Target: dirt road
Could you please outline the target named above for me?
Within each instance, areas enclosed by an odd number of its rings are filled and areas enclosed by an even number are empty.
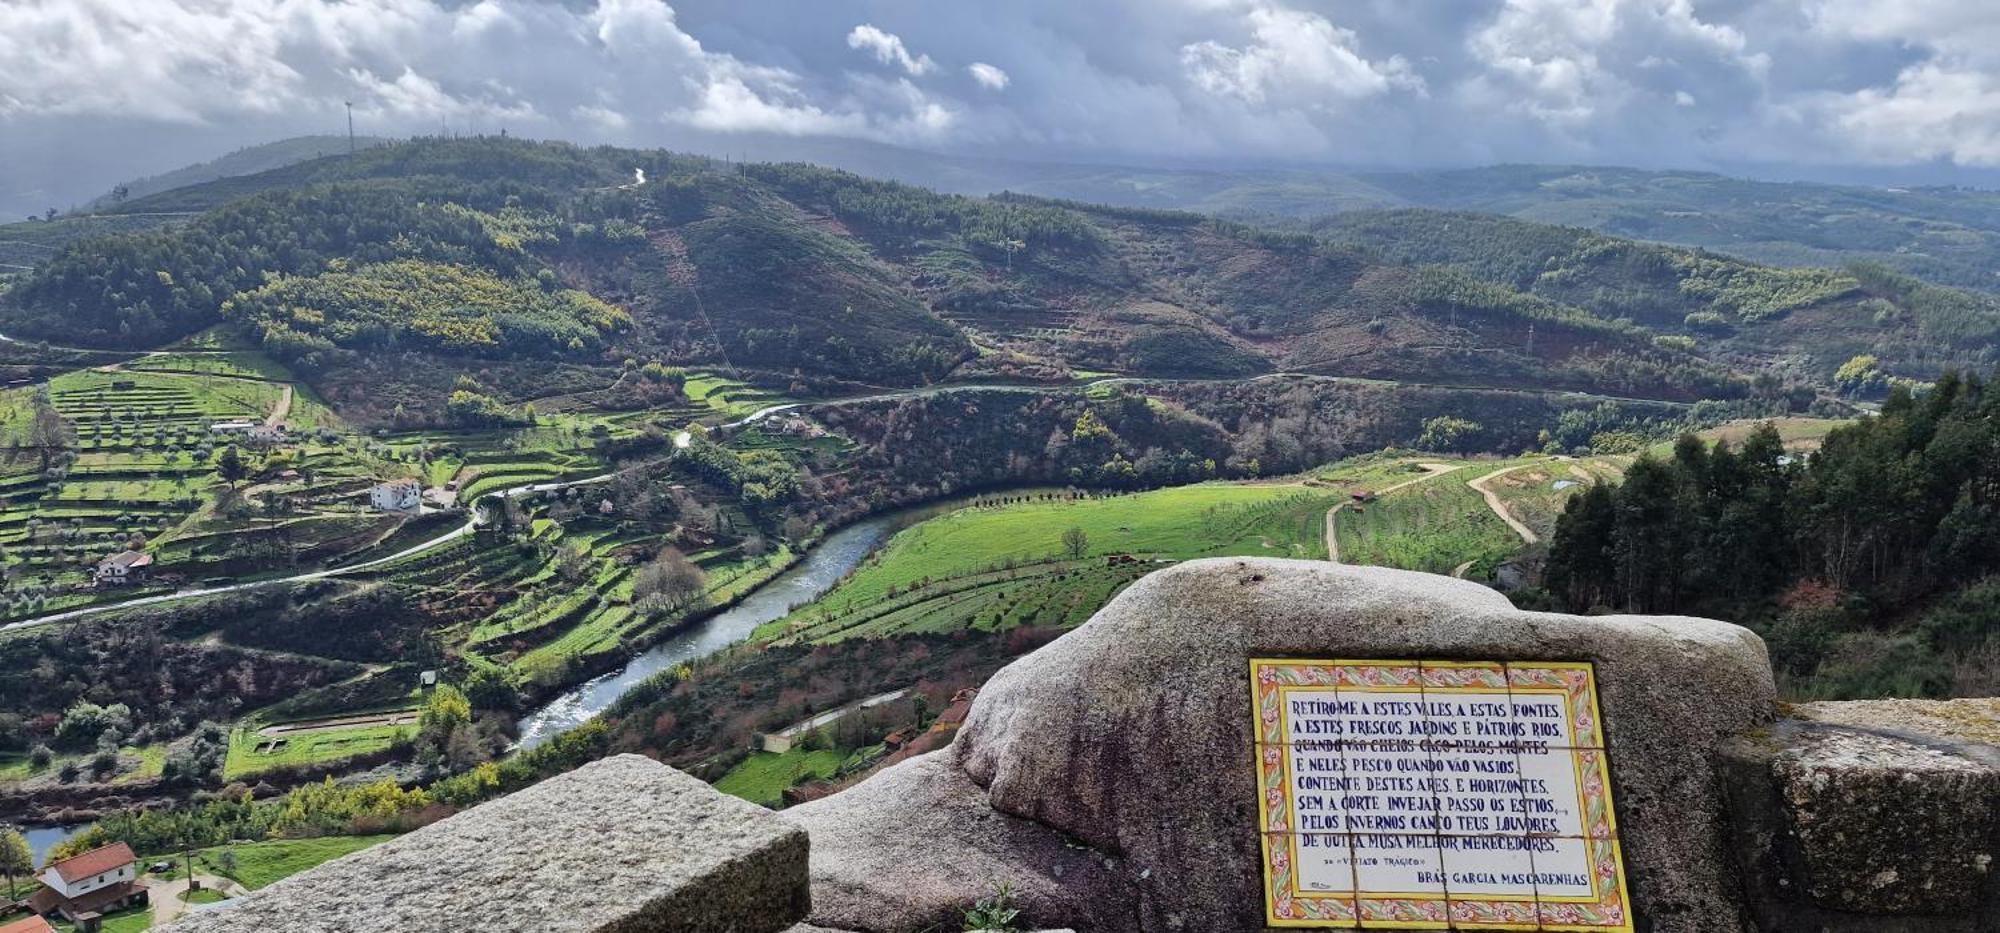
[[[153,926],[163,925],[178,918],[193,907],[183,899],[190,883],[185,875],[184,863],[176,860],[177,869],[172,879],[150,878],[146,884],[150,902],[153,906]],[[197,871],[196,878],[204,888],[220,891],[231,898],[245,896],[250,892],[236,881]]]
[[[266,429],[274,429],[284,422],[289,413],[293,403],[294,393],[294,387],[290,384],[285,384],[280,398],[263,424]]]
[[[1468,486],[1482,496],[1490,509],[1522,538],[1525,544],[1533,545],[1540,539],[1535,532],[1512,515],[1498,495],[1487,484],[1491,481],[1505,474],[1529,467],[1545,465],[1539,462],[1513,466],[1488,473],[1467,482]]]
[[[1386,487],[1375,492],[1378,497],[1462,468],[1464,464],[1449,464],[1430,462],[1422,462],[1415,465],[1426,471],[1423,475]],[[1335,515],[1348,506],[1350,502],[1340,502],[1327,511],[1325,522],[1325,535],[1330,562],[1340,563]]]

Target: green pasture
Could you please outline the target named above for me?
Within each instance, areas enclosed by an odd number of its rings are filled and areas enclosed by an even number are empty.
[[[260,752],[259,747],[272,741],[257,734],[258,725],[243,724],[232,731],[224,767],[225,779],[231,780],[281,767],[295,767],[342,760],[387,749],[414,731],[411,726],[369,726],[318,731],[287,736],[270,752]]]
[[[844,753],[830,749],[808,750],[796,747],[782,754],[755,752],[713,784],[717,790],[768,807],[778,807],[782,802],[783,791],[804,781],[829,778],[835,774],[846,757]]]
[[[201,868],[211,873],[230,878],[252,890],[260,889],[285,878],[344,855],[379,844],[396,837],[385,835],[338,836],[260,841],[197,850],[195,858]],[[233,856],[234,868],[227,867],[221,854],[226,851]]]

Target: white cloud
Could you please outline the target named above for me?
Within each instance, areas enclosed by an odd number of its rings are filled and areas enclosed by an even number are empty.
[[[1648,85],[1683,108],[1695,98],[1689,91],[1656,86],[1690,74],[1723,80],[1758,82],[1770,63],[1766,54],[1749,51],[1747,36],[1735,27],[1700,19],[1689,0],[1508,0],[1491,20],[1468,36],[1465,47],[1472,61],[1482,67],[1460,89],[1469,105],[1523,115],[1563,132],[1605,123],[1624,110],[1658,98],[1639,92]]]
[[[907,75],[920,76],[936,71],[938,66],[926,55],[912,56],[901,38],[869,24],[854,26],[845,39],[850,48],[868,51],[881,63],[899,66]]]
[[[1821,102],[1829,119],[1860,157],[1872,162],[1898,163],[1916,160],[1947,160],[1962,165],[2000,167],[2000,77],[1990,69],[1970,67],[1966,63],[1931,60],[1904,70],[1889,88],[1867,88],[1848,95],[1834,96]]]
[[[1358,36],[1352,30],[1341,28],[1319,15],[1277,6],[1255,5],[1243,17],[1250,31],[1250,42],[1237,48],[1210,39],[1187,44],[1180,49],[1180,61],[1191,83],[1210,94],[1233,97],[1250,104],[1303,103],[1322,107],[1328,95],[1351,100],[1375,96],[1397,87],[1421,91],[1423,82],[1400,56],[1372,63],[1357,52]]]
[[[982,87],[995,91],[1004,90],[1010,82],[1010,75],[999,67],[983,62],[975,62],[966,67],[968,74]]]
[[[129,176],[163,169],[167,140],[216,152],[289,134],[343,130],[340,101],[354,100],[360,131],[390,135],[451,129],[670,146],[690,128],[842,136],[1034,157],[1282,158],[1418,164],[1562,160],[1712,166],[1733,161],[2000,164],[2000,15],[1990,0],[1500,0],[1435,3],[1340,0],[1022,0],[1001,4],[883,4],[854,0],[782,5],[676,0],[0,0],[0,178],[0,189],[66,191],[47,179],[67,178],[78,150],[131,149]]]
[[[681,28],[675,10],[663,0],[601,0],[581,11],[530,0],[489,0],[463,5],[444,0],[150,0],[30,0],[0,4],[0,120],[57,117],[160,121],[198,125],[335,113],[349,100],[372,132],[432,132],[442,123],[475,132],[505,127],[560,135],[572,128],[621,136],[646,125],[683,124],[708,129],[867,136],[882,139],[930,139],[951,123],[952,107],[911,93],[863,95],[780,67],[752,63],[710,48]],[[895,37],[884,34],[912,72],[935,68],[928,58],[908,59]]]

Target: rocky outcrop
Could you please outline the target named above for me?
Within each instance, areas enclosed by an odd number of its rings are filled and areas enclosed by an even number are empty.
[[[1377,568],[1265,559],[1221,559],[1186,563],[1144,578],[1072,633],[1001,671],[985,686],[953,748],[899,767],[845,793],[791,812],[814,834],[815,922],[882,933],[920,929],[1003,881],[1013,883],[1032,920],[1100,931],[1246,931],[1263,928],[1248,661],[1267,656],[1591,661],[1595,663],[1630,886],[1643,929],[1708,932],[1744,926],[1714,754],[1723,742],[1772,719],[1775,695],[1762,642],[1742,628],[1710,620],[1654,617],[1578,617],[1519,611],[1493,591],[1465,581]],[[965,850],[986,827],[1005,827],[1005,837]],[[908,823],[916,830],[888,834],[875,827]],[[1057,857],[1065,838],[1078,854]]]
[[[856,931],[957,930],[966,907],[1006,883],[1027,916],[1041,922],[1056,920],[1090,930],[1120,930],[1131,913],[1134,888],[1145,880],[1118,860],[1047,826],[991,807],[985,790],[972,782],[947,748],[903,762],[846,791],[784,811],[784,815],[811,833],[815,923]]]
[[[1994,863],[2000,852],[2000,748],[1986,741],[2000,731],[2000,700],[1962,700],[1945,702],[1893,701],[1809,704],[1773,728],[1742,737],[1723,750],[1738,857],[1746,879],[1746,895],[1758,928],[1777,933],[1987,933],[2000,930],[2000,879]]]
[[[166,925],[162,933],[340,933],[381,930],[440,933],[470,930],[533,933],[778,933],[804,919],[809,905],[807,835],[763,808],[721,794],[699,780],[639,756],[625,755],[602,760],[234,900]]]
[[[1268,657],[1592,662],[1634,928],[1649,933],[2000,933],[2000,701],[1814,703],[1779,713],[1761,641],[1736,626],[1697,618],[1579,617],[1519,611],[1486,588],[1450,578],[1324,563],[1228,558],[1184,564],[1143,578],[1084,626],[1002,670],[983,688],[953,746],[897,764],[853,788],[777,815],[721,795],[692,778],[632,755],[605,760],[166,927],[172,933],[278,929],[311,933],[357,930],[726,931],[737,933],[910,933],[960,928],[965,908],[1005,886],[1027,922],[1101,933],[1242,933],[1264,929],[1250,659]]]

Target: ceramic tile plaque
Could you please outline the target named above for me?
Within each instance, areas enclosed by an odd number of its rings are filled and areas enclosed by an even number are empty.
[[[1267,923],[1282,927],[1590,931],[1633,930],[1592,668],[1588,663],[1259,659],[1251,661]]]

